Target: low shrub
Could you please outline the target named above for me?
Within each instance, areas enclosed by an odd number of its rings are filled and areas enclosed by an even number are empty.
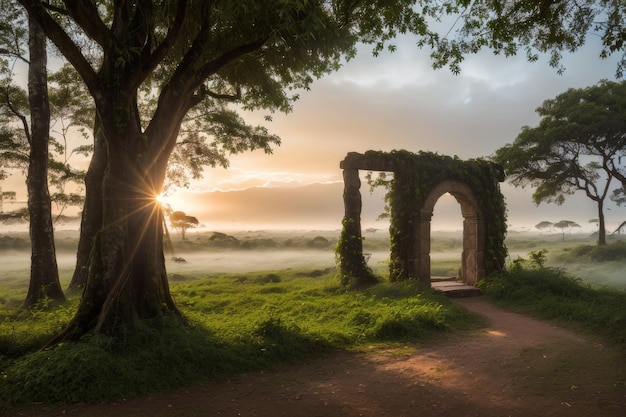
[[[565,250],[560,254],[556,256],[557,260],[566,261],[585,262],[598,262],[621,261],[626,260],[626,241],[617,241],[606,245],[580,245],[570,249]]]
[[[545,319],[554,320],[566,325],[603,335],[616,343],[626,344],[626,291],[601,287],[594,287],[583,283],[580,279],[569,276],[564,270],[526,265],[511,268],[507,271],[488,277],[477,284],[488,297],[509,308]]]

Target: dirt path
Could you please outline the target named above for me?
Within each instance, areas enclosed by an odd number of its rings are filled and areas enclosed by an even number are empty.
[[[626,415],[626,366],[623,355],[599,343],[543,322],[496,308],[481,297],[458,300],[463,306],[486,317],[491,324],[487,329],[471,335],[456,335],[418,349],[395,349],[364,354],[342,353],[306,364],[288,367],[276,372],[252,374],[223,383],[208,384],[158,396],[97,405],[72,405],[45,411],[26,411],[9,414],[29,416],[83,416],[95,417],[124,416],[179,417],[244,416],[276,417],[281,416],[387,416],[391,417],[418,416],[622,416]]]

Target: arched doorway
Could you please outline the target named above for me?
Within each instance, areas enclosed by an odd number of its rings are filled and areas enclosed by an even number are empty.
[[[462,277],[462,271],[461,264],[463,244],[463,219],[460,206],[455,197],[448,193],[444,193],[437,201],[434,207],[431,222],[431,281],[459,281]]]
[[[463,236],[462,271],[464,283],[472,285],[490,273],[502,270],[506,256],[504,241],[506,230],[505,203],[498,184],[504,180],[504,173],[501,167],[494,163],[479,159],[464,161],[457,158],[424,152],[416,154],[403,150],[388,152],[369,151],[364,154],[350,152],[341,163],[344,180],[344,203],[345,211],[342,232],[336,250],[342,285],[349,286],[367,285],[376,281],[363,256],[361,218],[360,170],[394,172],[393,180],[389,185],[386,199],[390,208],[390,250],[389,281],[415,279],[430,286],[430,244],[431,220],[435,203],[444,193],[450,193],[460,205],[463,218]]]
[[[460,205],[463,218],[463,248],[461,260],[462,278],[464,283],[472,285],[485,276],[484,265],[484,241],[479,240],[484,238],[484,219],[480,211],[478,203],[470,187],[464,183],[452,180],[446,180],[434,187],[425,200],[420,210],[420,224],[418,228],[420,235],[420,241],[418,258],[424,261],[420,262],[421,267],[418,276],[430,279],[431,275],[430,251],[431,233],[431,221],[435,205],[441,196],[447,193],[451,194]]]

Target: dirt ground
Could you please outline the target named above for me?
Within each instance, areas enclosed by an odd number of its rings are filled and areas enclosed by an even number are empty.
[[[106,416],[157,417],[257,416],[262,417],[295,416],[379,416],[383,417],[430,416],[626,416],[626,365],[623,354],[592,339],[522,315],[507,312],[495,307],[481,296],[457,300],[465,307],[486,317],[491,324],[485,329],[469,334],[456,334],[420,347],[400,347],[382,351],[378,348],[367,353],[341,353],[308,363],[284,368],[275,372],[250,374],[225,382],[207,384],[157,396],[95,405],[68,405],[46,410],[21,410],[0,416],[77,416],[102,417]]]

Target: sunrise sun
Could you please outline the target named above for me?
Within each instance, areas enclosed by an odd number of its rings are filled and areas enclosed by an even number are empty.
[[[163,206],[167,205],[168,201],[167,202],[167,197],[164,193],[160,193],[154,197],[157,202],[162,206]]]

